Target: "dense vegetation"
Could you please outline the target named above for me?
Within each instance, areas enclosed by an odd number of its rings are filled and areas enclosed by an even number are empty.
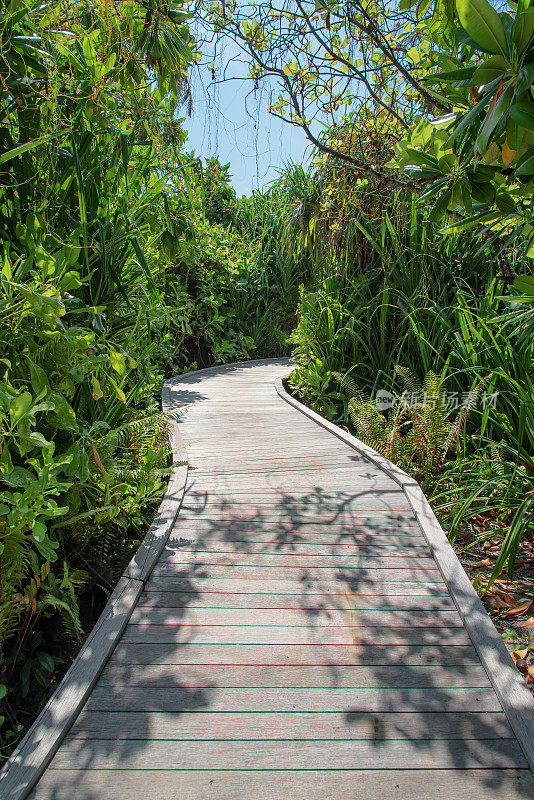
[[[323,38],[315,51],[318,78],[303,66],[307,38],[300,27],[288,63],[280,67],[282,87],[313,104],[320,83],[329,110],[357,103],[358,92],[342,95],[343,75],[350,74],[364,86],[363,102],[322,131],[312,167],[287,166],[270,188],[239,200],[230,185],[230,167],[191,152],[180,114],[189,102],[189,69],[199,57],[183,8],[166,4],[88,0],[47,5],[25,0],[1,0],[0,230],[1,262],[0,337],[0,756],[7,756],[72,659],[147,528],[165,488],[170,463],[165,420],[159,412],[159,392],[166,376],[212,364],[292,352],[298,364],[290,379],[294,390],[318,411],[348,427],[420,479],[453,539],[466,520],[485,519],[479,538],[497,537],[500,549],[492,580],[506,567],[512,575],[520,541],[532,536],[534,501],[534,422],[531,201],[534,169],[532,80],[534,13],[526,4],[494,19],[492,41],[479,21],[490,8],[484,0],[461,0],[457,12],[447,4],[401,4],[385,24],[386,5],[301,2],[276,46],[270,46],[268,70],[252,69],[253,80],[276,76],[284,44],[299,21],[320,17]],[[261,60],[266,44],[248,16],[241,38]],[[210,24],[232,34],[232,5]],[[349,37],[359,37],[363,67]],[[335,92],[327,75],[337,65]]]
[[[152,10],[135,3],[68,3],[50,6],[13,1],[2,3],[2,81],[0,243],[2,254],[0,310],[0,560],[0,694],[4,711],[0,718],[1,754],[6,756],[71,659],[142,538],[165,488],[169,463],[165,421],[159,413],[159,393],[165,376],[207,364],[280,353],[294,323],[300,265],[287,268],[276,257],[266,205],[261,220],[249,203],[237,204],[224,169],[213,160],[206,164],[183,150],[185,133],[174,109],[188,94],[187,66],[195,56],[182,9]]]

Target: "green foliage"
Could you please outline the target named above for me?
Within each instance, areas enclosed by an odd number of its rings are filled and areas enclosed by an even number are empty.
[[[443,467],[449,452],[456,443],[471,406],[476,402],[478,392],[473,392],[469,403],[459,409],[448,409],[444,378],[429,371],[421,383],[407,368],[397,367],[395,371],[405,388],[402,394],[396,393],[388,396],[390,406],[387,416],[379,409],[377,399],[366,399],[358,392],[354,382],[335,372],[336,378],[351,397],[348,404],[348,413],[359,438],[418,479],[423,487],[432,486]]]
[[[289,381],[291,387],[300,397],[311,408],[329,419],[337,419],[338,405],[344,401],[344,395],[335,384],[335,374],[325,368],[324,362],[317,358],[314,362],[304,366],[297,367],[292,371]]]
[[[213,159],[205,167],[180,150],[186,137],[175,109],[188,95],[187,67],[196,56],[182,7],[167,4],[87,2],[38,5],[13,0],[2,2],[0,158],[0,617],[0,754],[6,757],[74,655],[144,535],[163,492],[170,471],[166,421],[158,411],[160,387],[166,376],[195,366],[281,352],[293,321],[298,285],[295,281],[286,297],[287,275],[279,271],[275,247],[263,253],[263,229],[244,213],[228,183],[228,170]]]
[[[442,236],[436,225],[424,215],[415,198],[364,213],[353,205],[351,222],[345,226],[335,248],[330,245],[328,228],[322,227],[323,240],[313,243],[330,259],[321,268],[326,275],[314,290],[302,293],[298,324],[291,336],[298,365],[291,378],[295,390],[318,411],[348,427],[421,480],[452,539],[463,521],[479,515],[499,520],[504,541],[493,579],[506,565],[511,574],[519,543],[534,527],[532,504],[534,461],[533,307],[528,297],[503,293],[504,284],[493,275],[497,259],[485,254],[473,230]],[[454,414],[438,404],[430,410],[424,403],[416,403],[411,410],[398,403],[386,416],[367,400],[382,389],[398,395],[399,368],[406,377],[408,370],[420,384],[434,380],[446,387],[452,405],[469,407]],[[342,383],[350,388],[341,400],[336,394],[336,374],[343,375]],[[532,294],[532,279],[525,275],[517,288]],[[512,265],[517,255],[513,250],[506,255]]]
[[[476,226],[482,232],[485,242],[498,242],[502,252],[513,242],[520,246],[525,243],[528,256],[534,254],[534,222],[532,218],[531,197],[534,184],[534,104],[532,100],[534,43],[534,11],[528,3],[510,4],[512,11],[498,14],[487,0],[457,0],[457,16],[460,24],[454,41],[429,25],[425,34],[442,49],[434,55],[424,84],[434,88],[450,113],[436,119],[429,116],[421,119],[395,147],[396,154],[390,165],[397,167],[422,187],[422,202],[434,202],[433,217],[439,220],[447,213],[454,215],[444,230],[450,233]],[[450,25],[456,20],[451,10],[444,18]]]

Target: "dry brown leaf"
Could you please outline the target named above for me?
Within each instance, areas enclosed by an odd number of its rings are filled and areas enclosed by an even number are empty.
[[[491,113],[500,96],[503,92],[503,80],[501,79],[499,84],[493,96],[488,109],[487,116],[488,118]]]
[[[515,607],[520,606],[513,596],[502,590],[498,589],[494,589],[496,595],[504,601],[507,605]]]
[[[493,564],[493,561],[489,558],[487,558],[482,560],[471,565],[473,569],[479,568],[485,566],[489,566]]]
[[[516,151],[511,149],[508,145],[507,141],[503,144],[502,153],[502,157],[503,163],[505,167],[509,167],[513,160],[516,154]]]
[[[92,447],[94,460],[97,467],[102,474],[105,474],[105,470],[99,455],[93,443]]]
[[[527,680],[531,682],[531,683],[534,682],[534,664],[528,668],[528,676]]]
[[[528,648],[524,648],[524,649],[517,650],[512,652],[512,657],[515,661],[519,659],[523,660],[527,657],[528,653]]]
[[[532,604],[532,600],[528,600],[524,603],[520,603],[522,604],[514,608],[510,608],[504,612],[508,618],[517,614],[523,614],[529,609]]]
[[[532,629],[534,628],[534,617],[531,617],[522,623],[520,623],[518,627]]]

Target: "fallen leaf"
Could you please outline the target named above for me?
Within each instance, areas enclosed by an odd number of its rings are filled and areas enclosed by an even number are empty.
[[[534,682],[534,665],[531,665],[528,669],[528,677],[529,681]]]
[[[505,616],[519,615],[525,612],[529,609],[532,604],[533,600],[529,600],[513,608],[511,608],[504,612]]]
[[[519,650],[513,651],[512,656],[515,662],[518,659],[525,660],[529,652],[527,647]]]
[[[505,603],[499,596],[496,595],[492,597],[488,597],[490,604],[499,610],[504,609],[509,607],[509,604]]]
[[[518,627],[532,629],[534,628],[534,617],[529,617],[525,622],[521,623],[520,623]]]
[[[485,566],[489,566],[493,564],[493,562],[489,557],[471,565],[472,567],[476,569]]]
[[[494,589],[495,594],[504,601],[507,605],[515,607],[520,606],[513,596],[502,590],[498,589]]]

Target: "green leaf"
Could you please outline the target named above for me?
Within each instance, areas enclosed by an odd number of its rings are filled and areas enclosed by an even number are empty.
[[[61,395],[54,392],[51,396],[54,406],[53,412],[47,417],[47,421],[54,427],[63,430],[69,430],[73,431],[77,430],[77,426],[76,415],[73,409],[66,399]]]
[[[534,81],[534,61],[522,67],[517,77],[515,87],[515,94],[517,98],[525,92],[529,90]]]
[[[123,378],[126,374],[126,364],[124,356],[121,353],[111,349],[110,354],[110,362],[113,369]]]
[[[39,432],[37,431],[32,431],[27,437],[23,437],[25,441],[31,442],[33,446],[37,446],[43,448],[49,448],[52,444],[50,441],[46,440],[44,436]]]
[[[508,192],[504,189],[500,189],[496,194],[495,202],[498,209],[506,215],[514,213],[517,211],[516,205],[513,199]]]
[[[36,396],[36,400],[38,401],[45,397],[49,387],[48,378],[43,369],[37,365],[27,356],[27,361],[30,369],[32,389]]]
[[[456,5],[461,25],[470,37],[485,51],[506,56],[508,47],[504,27],[498,14],[487,0],[457,0]]]
[[[114,389],[116,397],[123,403],[126,403],[126,396],[124,392],[113,379],[111,376],[108,376],[108,380],[112,385]]]
[[[475,151],[478,151],[482,156],[486,152],[489,140],[492,134],[503,115],[507,111],[512,92],[512,87],[508,85],[497,100],[492,110],[487,115],[478,133],[475,144]]]
[[[467,230],[475,225],[495,220],[501,216],[500,212],[496,211],[486,211],[463,219],[448,226],[442,229],[442,233],[453,233],[465,230]]]
[[[433,222],[438,221],[443,215],[446,211],[452,197],[452,188],[447,188],[441,195],[432,209],[429,215],[429,219]]]
[[[19,156],[36,148],[36,147],[62,135],[65,131],[60,131],[55,133],[46,135],[20,145],[0,155],[0,166],[14,158]]]
[[[528,130],[534,131],[534,102],[523,102],[521,103],[517,103],[511,106],[509,110],[510,117],[519,125]]]
[[[515,279],[513,285],[515,289],[522,293],[530,296],[534,296],[534,277],[530,276],[520,276]]]
[[[33,400],[32,395],[28,392],[23,392],[14,398],[11,402],[9,411],[12,425],[16,425],[29,411],[33,404]]]
[[[71,292],[76,289],[80,287],[82,284],[79,273],[75,271],[70,271],[65,273],[61,279],[59,284],[59,288],[61,293],[67,292]]]
[[[91,377],[91,388],[93,400],[97,401],[104,397],[99,381],[93,374]]]
[[[414,148],[407,147],[405,152],[409,155],[410,159],[410,163],[420,165],[428,166],[434,169],[438,169],[438,162],[436,158],[426,153],[426,152],[413,149]]]
[[[425,79],[425,83],[437,83],[442,81],[454,83],[457,81],[470,81],[477,69],[477,67],[465,67],[462,69],[454,69],[447,72],[437,72]]]
[[[48,653],[41,651],[36,653],[36,658],[39,662],[48,672],[52,672],[55,666],[55,662],[53,657]]]
[[[528,158],[519,165],[516,169],[514,174],[517,176],[527,176],[534,175],[534,155]]]
[[[100,33],[97,29],[85,34],[82,38],[82,48],[84,57],[87,64],[90,69],[95,67],[99,63],[99,59],[97,51],[96,45],[100,37]]]
[[[478,66],[473,76],[473,85],[476,86],[486,85],[503,76],[509,68],[508,62],[500,55],[493,55]]]
[[[529,42],[534,32],[534,9],[530,8],[527,10],[517,14],[514,23],[512,31],[512,39],[519,53],[521,53]]]

